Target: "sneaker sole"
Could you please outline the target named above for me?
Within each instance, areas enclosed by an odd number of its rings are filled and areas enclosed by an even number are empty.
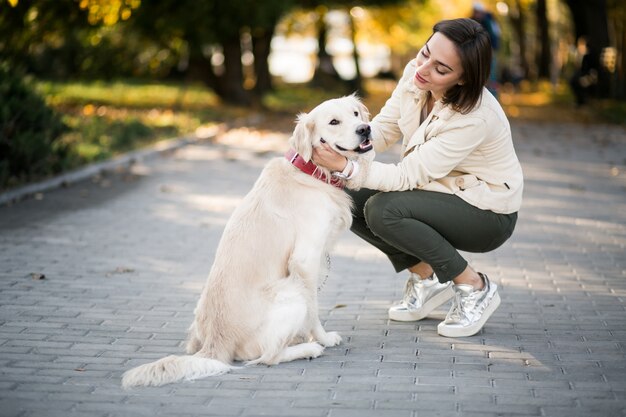
[[[474,335],[480,331],[486,322],[499,306],[501,302],[500,295],[496,291],[489,305],[484,312],[480,320],[473,325],[466,328],[451,328],[443,326],[443,322],[439,324],[437,330],[439,335],[446,337],[468,337]]]
[[[451,284],[447,289],[438,294],[429,300],[418,310],[409,312],[410,311],[396,311],[389,308],[388,314],[390,320],[403,322],[417,321],[426,317],[434,310],[454,297],[454,290]]]

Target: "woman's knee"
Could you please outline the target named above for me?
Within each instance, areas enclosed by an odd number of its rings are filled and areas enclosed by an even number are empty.
[[[376,235],[384,234],[388,227],[385,221],[386,217],[389,217],[388,205],[390,201],[389,196],[390,193],[379,193],[368,199],[364,207],[364,217],[367,225],[372,232]]]

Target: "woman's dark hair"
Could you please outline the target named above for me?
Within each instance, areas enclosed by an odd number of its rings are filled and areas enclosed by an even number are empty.
[[[468,113],[476,104],[481,97],[483,89],[489,77],[491,67],[492,49],[488,32],[477,22],[468,18],[460,18],[449,20],[443,20],[433,26],[433,34],[439,32],[455,44],[460,57],[463,73],[461,79],[462,85],[455,85],[448,90],[442,100],[444,104],[451,104],[454,109],[462,113]]]

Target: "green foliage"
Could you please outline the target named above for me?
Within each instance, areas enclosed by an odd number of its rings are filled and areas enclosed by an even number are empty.
[[[79,81],[65,82],[41,81],[37,83],[37,90],[46,96],[47,102],[64,114],[64,122],[72,129],[61,137],[60,142],[70,150],[64,166],[71,168],[87,163],[103,160],[127,151],[134,150],[158,141],[188,134],[200,126],[227,116],[228,112],[219,103],[214,94],[201,84],[159,83],[138,80],[120,81],[113,82],[96,81],[92,82]]]
[[[201,109],[218,104],[219,100],[214,94],[200,83],[188,83],[156,82],[141,80],[119,80],[114,82],[94,81],[76,81],[68,82],[38,81],[37,88],[47,99],[49,103],[66,108],[73,106],[93,105],[121,107],[137,109],[168,108]]]
[[[77,163],[88,163],[108,159],[119,153],[133,150],[151,143],[157,136],[157,130],[164,135],[175,136],[178,132],[173,127],[166,127],[157,129],[134,117],[116,120],[102,117],[83,117],[79,119],[71,119],[70,121],[74,126],[74,131],[62,137],[64,144],[71,147]]]
[[[626,125],[626,102],[622,101],[614,100],[604,100],[599,103],[597,103],[594,107],[601,117],[609,123],[619,124]]]
[[[68,149],[58,142],[59,137],[66,129],[59,116],[47,106],[43,99],[19,78],[8,71],[4,66],[0,66],[0,190],[16,182],[30,179],[36,176],[45,176],[61,171]]]
[[[289,113],[295,116],[296,113],[302,111],[308,111],[323,101],[343,95],[341,91],[329,89],[316,88],[303,86],[297,86],[290,85],[288,86],[279,86],[272,92],[265,95],[263,99],[263,105],[271,111]]]

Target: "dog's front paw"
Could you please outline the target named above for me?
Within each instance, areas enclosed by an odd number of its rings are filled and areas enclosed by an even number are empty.
[[[311,345],[307,356],[310,358],[316,358],[322,355],[324,348],[325,347],[317,343],[310,343],[307,345]]]
[[[332,331],[334,332],[327,332],[321,337],[319,337],[319,342],[323,345],[327,347],[329,347],[336,346],[340,344],[342,340],[342,338],[339,334],[339,333]]]

